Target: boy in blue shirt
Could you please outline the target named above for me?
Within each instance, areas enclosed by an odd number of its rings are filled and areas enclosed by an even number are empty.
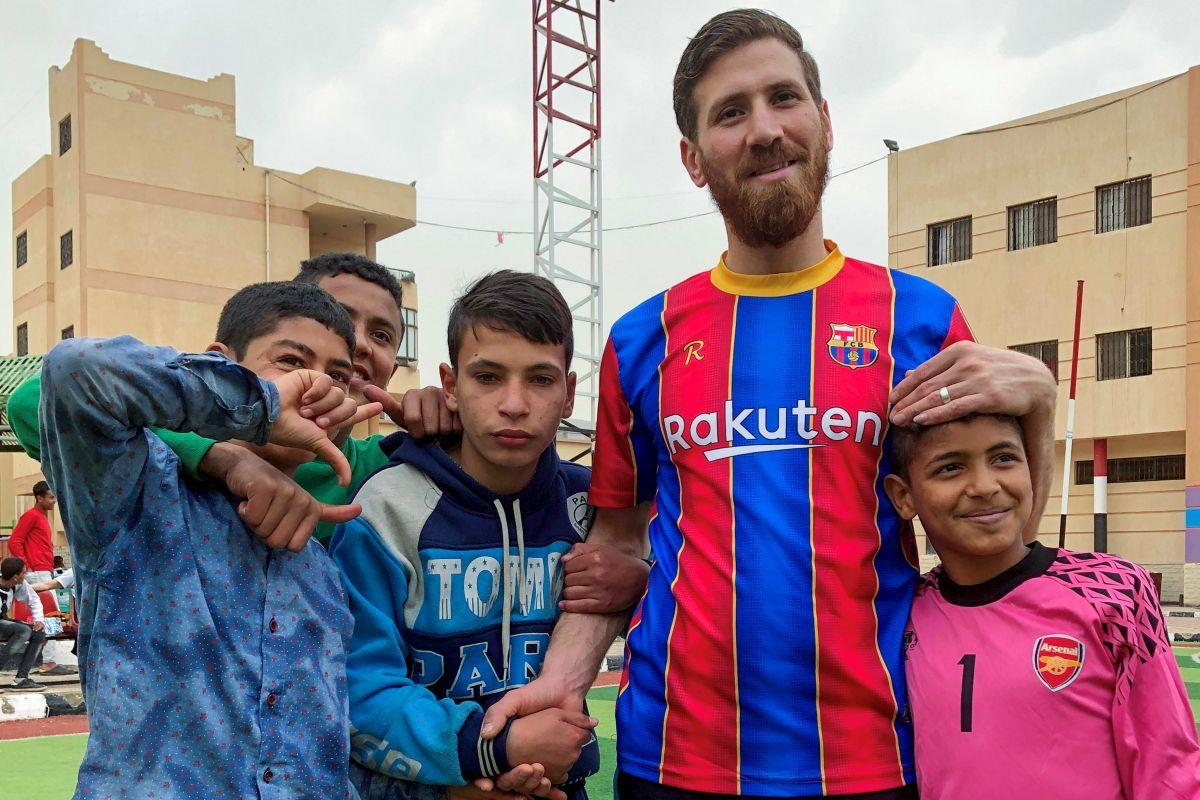
[[[267,549],[238,516],[238,500],[221,487],[193,482],[182,474],[177,456],[148,430],[153,427],[192,431],[216,440],[236,439],[281,470],[289,473],[318,453],[348,482],[349,467],[328,433],[381,411],[378,402],[358,407],[349,396],[355,333],[345,310],[316,286],[288,283],[255,284],[236,293],[224,307],[210,352],[192,356],[127,338],[64,340],[45,357],[42,376],[41,453],[45,475],[60,497],[78,583],[80,671],[89,709],[90,735],[75,798],[346,798],[349,792],[344,658],[351,622],[335,569],[322,548],[313,542],[296,552]]]
[[[352,778],[364,798],[481,796],[469,782],[517,771],[525,780],[518,791],[556,794],[585,799],[583,779],[598,770],[599,754],[588,715],[553,709],[512,721],[494,740],[480,738],[483,711],[507,691],[537,677],[557,615],[563,580],[561,557],[585,537],[589,521],[588,469],[560,461],[554,447],[558,424],[572,412],[576,376],[569,371],[573,345],[571,312],[553,283],[532,275],[503,271],[484,277],[453,305],[448,328],[450,364],[440,365],[445,405],[461,419],[462,440],[448,449],[399,434],[384,442],[392,461],[365,482],[354,499],[364,510],[360,517],[337,528],[329,552],[342,571],[355,623],[347,663],[350,698]]]

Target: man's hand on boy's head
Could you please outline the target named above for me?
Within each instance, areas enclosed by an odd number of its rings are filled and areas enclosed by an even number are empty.
[[[565,578],[565,586],[559,606],[561,611],[573,613],[611,614],[626,610],[636,603],[645,591],[650,567],[645,561],[614,547],[602,544],[582,542],[575,545],[561,560]]]
[[[345,457],[330,437],[331,432],[343,426],[352,426],[382,412],[382,405],[377,402],[367,403],[360,406],[350,397],[347,391],[326,374],[310,370],[295,370],[279,377],[274,380],[280,399],[278,415],[272,427],[270,440],[272,444],[306,450],[315,454],[334,467],[340,486],[348,486],[351,478],[351,470]]]
[[[319,521],[325,521],[337,524],[355,518],[362,511],[358,504],[330,505],[319,502],[289,477],[245,447],[228,443],[215,443],[199,465],[202,472],[224,483],[231,493],[245,502],[239,504],[239,513],[245,523],[268,547],[298,552],[306,546]]]
[[[387,392],[375,386],[366,386],[363,391],[368,400],[377,401],[383,405],[383,410],[395,424],[403,428],[416,439],[438,436],[461,432],[462,428],[459,417],[446,406],[442,387],[432,386],[406,391],[399,402]]]
[[[1001,414],[1022,417],[1034,412],[1053,411],[1057,392],[1055,380],[1043,363],[1032,357],[1013,351],[985,346],[974,342],[961,341],[949,346],[909,373],[893,390],[889,399],[892,404],[890,419],[893,425],[904,426],[912,423],[933,426],[974,413]],[[950,399],[943,400],[941,389],[946,389]]]

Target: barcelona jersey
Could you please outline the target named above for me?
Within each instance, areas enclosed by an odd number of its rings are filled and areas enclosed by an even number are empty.
[[[913,781],[913,744],[906,699],[901,643],[918,573],[911,535],[885,496],[888,393],[906,374],[952,342],[972,337],[952,296],[921,278],[847,258],[829,241],[825,260],[799,272],[759,276],[736,274],[721,263],[644,302],[615,323],[602,360],[600,406],[590,499],[598,507],[624,508],[655,501],[649,536],[656,559],[645,594],[630,623],[626,664],[617,706],[619,768],[635,777],[693,791],[771,796],[812,796],[887,790]]]

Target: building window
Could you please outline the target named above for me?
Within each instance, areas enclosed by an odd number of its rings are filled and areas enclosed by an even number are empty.
[[[1059,376],[1058,369],[1059,363],[1058,350],[1059,340],[1049,340],[1039,342],[1010,346],[1010,350],[1017,351],[1036,358],[1046,365],[1057,381]]]
[[[1052,243],[1057,240],[1057,197],[1052,197],[1008,208],[1008,250],[1012,251]]]
[[[1169,455],[1112,459],[1108,459],[1108,483],[1118,483],[1173,480],[1185,480],[1185,454],[1173,454]],[[1075,480],[1076,485],[1085,485],[1093,482],[1094,474],[1094,461],[1076,461]]]
[[[417,324],[417,313],[415,309],[404,307],[401,308],[403,324],[403,335],[397,358],[397,363],[403,366],[410,366],[416,364],[417,360],[418,331]]]
[[[73,231],[68,231],[60,237],[60,269],[64,269],[73,263]]]
[[[72,143],[71,115],[68,115],[59,122],[59,155],[61,156],[71,149]]]
[[[1151,223],[1151,176],[1148,175],[1103,186],[1096,187],[1096,233],[1102,233]]]
[[[24,356],[28,355],[28,328],[27,323],[20,323],[16,329],[16,356]]]
[[[16,238],[16,257],[15,264],[18,268],[26,263],[28,259],[28,241],[27,232],[21,232]]]
[[[927,262],[929,267],[970,259],[972,255],[972,218],[969,216],[927,226]]]
[[[61,331],[61,339],[64,340],[75,338],[74,329],[73,325],[65,327]]]
[[[1098,334],[1096,338],[1097,358],[1097,380],[1109,380],[1152,374],[1152,328],[1142,328],[1132,330]]]

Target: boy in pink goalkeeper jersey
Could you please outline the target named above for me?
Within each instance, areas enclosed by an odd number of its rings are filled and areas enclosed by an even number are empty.
[[[1088,798],[1092,800],[1193,800],[1200,797],[1200,747],[1184,687],[1174,661],[1151,579],[1141,567],[1108,554],[1074,552],[1021,543],[1021,531],[1031,511],[1031,482],[1019,426],[1013,418],[983,415],[929,428],[893,430],[893,473],[886,478],[886,490],[903,519],[919,517],[943,564],[921,581],[905,640],[909,700],[913,716],[918,784],[924,800],[948,798]]]

